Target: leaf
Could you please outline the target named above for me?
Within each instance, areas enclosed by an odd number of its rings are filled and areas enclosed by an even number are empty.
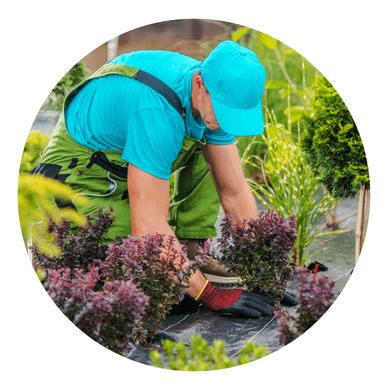
[[[289,50],[285,50],[282,54],[284,56],[286,56],[290,54],[297,53],[296,51],[292,49],[287,49]]]
[[[331,248],[331,246],[329,246],[318,250],[315,252],[311,254],[309,254],[309,258],[325,250],[327,250]]]
[[[276,89],[285,88],[288,86],[288,82],[284,81],[277,81],[269,80],[271,81],[266,81],[265,86],[268,89]]]
[[[242,27],[240,28],[232,34],[232,40],[236,42],[244,36],[250,29],[251,28],[246,27]]]
[[[275,39],[270,36],[264,33],[260,32],[260,35],[263,45],[272,50],[275,50]]]
[[[300,119],[304,111],[304,107],[302,106],[292,106],[289,111],[288,107],[284,110],[284,114],[288,117],[290,112],[291,122],[292,123],[293,123]]]
[[[344,229],[341,230],[333,231],[331,231],[327,232],[318,234],[315,238],[319,238],[331,235],[337,235],[341,234],[346,233],[351,230],[352,230],[352,227]]]

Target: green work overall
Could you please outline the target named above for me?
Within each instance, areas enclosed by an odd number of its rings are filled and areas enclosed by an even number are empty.
[[[104,210],[108,210],[109,205],[113,207],[115,220],[107,235],[108,239],[104,243],[108,243],[115,240],[117,236],[121,237],[131,235],[131,221],[128,194],[128,185],[126,175],[120,174],[109,168],[112,164],[119,167],[122,172],[127,170],[128,163],[121,158],[122,152],[109,150],[96,151],[81,145],[71,138],[66,128],[65,110],[75,95],[78,89],[93,78],[102,77],[111,74],[116,74],[133,78],[138,69],[123,65],[105,65],[88,79],[81,83],[69,94],[65,100],[59,121],[52,136],[40,159],[40,163],[34,171],[70,185],[75,193],[85,195],[87,201],[85,205],[77,206],[78,211],[85,215],[96,215],[100,206],[104,206]],[[218,216],[220,204],[216,190],[206,163],[202,154],[201,147],[206,141],[185,137],[180,153],[172,165],[172,171],[175,177],[173,194],[170,198],[169,211],[167,221],[178,238],[193,239],[204,239],[216,236],[215,222]],[[92,157],[98,154],[105,155],[107,159],[108,169],[94,163]],[[63,204],[57,202],[59,207],[73,206],[73,204]],[[78,227],[74,226],[73,231]]]

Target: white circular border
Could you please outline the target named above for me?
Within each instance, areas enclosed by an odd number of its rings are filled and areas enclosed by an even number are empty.
[[[361,93],[344,70],[327,52],[308,36],[283,20],[266,12],[236,3],[216,2],[208,0],[181,0],[173,2],[152,3],[133,8],[111,17],[92,27],[73,41],[46,67],[24,98],[14,119],[6,142],[1,179],[1,188],[12,188],[1,203],[2,229],[8,253],[16,276],[27,297],[41,317],[62,340],[84,358],[106,371],[121,378],[154,388],[197,389],[232,388],[262,380],[286,369],[299,361],[317,348],[338,328],[351,312],[361,297],[370,280],[377,265],[385,235],[387,213],[382,212],[382,207],[386,209],[384,196],[387,192],[387,178],[385,157],[376,123]],[[351,278],[338,298],[328,312],[307,332],[292,343],[261,360],[227,370],[203,372],[179,372],[151,367],[129,360],[111,352],[93,341],[67,320],[51,300],[41,286],[31,267],[26,266],[27,258],[20,231],[17,215],[17,192],[18,170],[25,139],[42,103],[55,84],[72,65],[106,41],[127,31],[158,22],[176,19],[210,19],[232,22],[259,30],[278,39],[294,49],[320,70],[330,81],[344,100],[357,124],[365,147],[370,170],[372,193],[369,227],[363,251]]]

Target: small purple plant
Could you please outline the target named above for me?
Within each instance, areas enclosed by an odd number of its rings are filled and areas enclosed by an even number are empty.
[[[59,257],[53,257],[40,253],[37,246],[33,245],[31,249],[35,259],[35,263],[45,269],[63,268],[67,267],[74,271],[80,269],[88,271],[92,264],[98,265],[100,261],[105,259],[105,254],[106,246],[102,244],[103,239],[114,221],[115,217],[111,215],[113,209],[111,206],[109,211],[103,213],[103,206],[101,206],[96,217],[87,215],[88,226],[84,227],[79,225],[79,233],[76,235],[69,233],[71,225],[69,221],[64,220],[60,225],[56,225],[50,218],[49,223],[49,232],[54,233],[55,239],[55,244],[61,249],[62,255]]]
[[[184,264],[186,260],[186,249],[184,245],[179,253],[174,246],[174,237],[158,234],[139,237],[135,236],[126,238],[108,245],[107,258],[102,265],[103,274],[107,280],[113,279],[118,280],[130,280],[137,285],[140,290],[150,298],[146,310],[138,324],[134,337],[142,344],[147,344],[155,335],[161,321],[171,308],[173,304],[177,304],[184,298],[184,294],[189,278],[197,266],[202,263],[203,256],[210,250],[210,244],[206,243],[205,248],[201,248],[202,254],[195,261],[189,260],[188,266]]]
[[[48,271],[48,278],[45,285],[49,295],[69,320],[94,340],[111,350],[123,354],[128,353],[133,347],[130,340],[138,321],[145,311],[148,301],[148,297],[137,289],[133,283],[126,281],[106,282],[101,291],[93,291],[99,277],[98,267],[92,266],[88,273],[78,269],[73,279],[71,270],[67,268]]]
[[[279,337],[282,344],[288,344],[294,340],[306,331],[312,326],[323,316],[333,303],[337,296],[333,289],[335,282],[324,275],[317,277],[318,267],[317,263],[310,281],[309,276],[309,271],[305,268],[301,268],[298,277],[298,281],[297,290],[299,294],[298,301],[299,305],[296,312],[297,316],[295,317],[287,313],[280,310],[275,313],[279,321]]]
[[[154,336],[161,321],[172,306],[183,299],[188,280],[198,264],[202,264],[204,257],[210,249],[210,244],[206,243],[204,248],[199,248],[200,254],[194,261],[189,260],[187,265],[183,264],[187,261],[185,245],[179,252],[174,248],[174,237],[165,238],[161,235],[123,238],[117,237],[115,242],[107,246],[102,244],[106,234],[114,221],[112,206],[106,213],[101,206],[96,217],[87,216],[88,227],[79,226],[79,234],[70,234],[71,224],[65,220],[59,225],[50,220],[49,229],[55,235],[55,244],[61,249],[62,255],[57,257],[47,256],[40,252],[36,246],[31,247],[36,259],[36,264],[49,271],[50,277],[46,284],[50,294],[62,311],[78,326],[96,340],[113,349],[122,349],[124,344],[120,341],[124,334],[132,334],[131,324],[136,322],[135,339],[145,344]],[[147,303],[145,310],[130,304],[128,295],[130,290],[138,287]],[[116,312],[111,312],[116,304],[111,301],[115,299],[119,302],[127,300],[127,311],[123,311],[123,322],[126,317],[128,329],[124,329],[124,324],[118,325]],[[114,340],[107,340],[108,335],[117,330],[118,334]],[[129,320],[130,310],[134,310],[136,321]],[[100,319],[104,310],[104,305],[108,305],[103,323]],[[108,320],[109,315],[113,315],[112,323]],[[90,326],[97,329],[91,334]]]
[[[220,251],[220,261],[232,272],[238,275],[249,291],[258,286],[266,294],[274,299],[278,307],[289,281],[294,273],[297,262],[297,251],[294,245],[297,239],[295,216],[291,216],[288,220],[272,211],[259,213],[258,219],[244,220],[242,224],[233,223],[231,215],[226,215],[221,225],[222,236],[218,240]]]

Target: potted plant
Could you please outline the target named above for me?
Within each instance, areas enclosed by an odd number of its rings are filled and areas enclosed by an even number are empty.
[[[237,275],[250,291],[257,287],[263,292],[274,299],[278,308],[288,283],[294,273],[297,262],[297,251],[295,245],[297,237],[295,215],[287,219],[272,211],[259,213],[258,219],[244,220],[242,224],[234,223],[231,215],[226,215],[221,224],[222,237],[218,239],[220,251],[220,262]]]

